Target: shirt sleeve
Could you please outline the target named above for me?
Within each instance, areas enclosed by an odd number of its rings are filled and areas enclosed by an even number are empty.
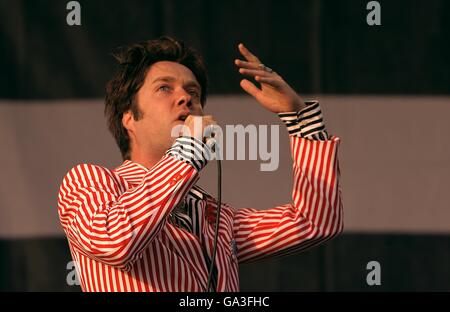
[[[141,253],[165,225],[168,216],[172,209],[181,201],[198,178],[198,173],[206,164],[208,160],[202,156],[208,153],[208,147],[200,141],[190,137],[176,138],[174,144],[158,163],[151,168],[138,186],[130,189],[122,178],[113,172],[103,167],[87,164],[82,164],[71,169],[65,177],[60,187],[58,199],[58,210],[61,223],[66,234],[72,246],[93,259],[124,270],[129,270],[133,262],[138,259]]]
[[[324,141],[330,139],[325,126],[320,106],[318,101],[305,101],[306,107],[301,110],[297,112],[289,112],[279,113],[278,115],[285,124],[288,130],[290,135],[295,135],[300,137],[315,140],[319,140]]]
[[[211,159],[212,155],[210,147],[198,139],[193,137],[187,136],[184,136],[177,138],[172,146],[166,153],[167,154],[172,156],[175,158],[185,162],[189,164],[193,167],[198,171],[202,170],[206,166],[207,162]]]
[[[237,249],[238,259],[240,263],[248,262],[276,256],[282,256],[308,249],[327,241],[343,231],[343,212],[340,185],[340,174],[337,154],[340,140],[334,136],[327,137],[320,112],[314,104],[309,104],[307,108],[296,114],[295,118],[285,119],[290,133],[289,137],[293,164],[293,186],[291,202],[265,210],[260,210],[253,208],[242,208],[235,211],[233,228]],[[326,137],[324,141],[320,136]]]

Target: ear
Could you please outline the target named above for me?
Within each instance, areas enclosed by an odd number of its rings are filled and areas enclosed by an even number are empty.
[[[135,132],[135,121],[132,114],[131,110],[129,110],[123,114],[122,119],[122,124],[125,129],[127,129],[128,133],[131,138],[131,134]]]

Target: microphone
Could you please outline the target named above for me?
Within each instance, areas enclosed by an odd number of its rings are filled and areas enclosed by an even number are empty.
[[[210,138],[206,138],[206,140],[205,144],[210,148],[213,153],[215,153],[215,149],[217,141],[212,137],[208,137]]]
[[[217,143],[216,136],[219,132],[218,131],[219,127],[216,125],[209,125],[204,129],[205,143],[211,150],[214,154],[216,151],[216,147]]]

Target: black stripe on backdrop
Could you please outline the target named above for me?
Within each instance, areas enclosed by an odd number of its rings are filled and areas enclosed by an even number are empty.
[[[390,291],[450,291],[450,248],[450,235],[430,235],[344,234],[324,245],[305,252],[282,258],[242,265],[240,269],[241,291],[365,291],[369,292]],[[66,268],[71,259],[67,241],[63,238],[34,238],[36,239],[0,240],[0,291],[80,291],[80,287],[67,285],[66,278],[73,267]],[[380,286],[369,286],[365,280],[370,271],[366,267],[370,261],[379,261],[381,268]]]
[[[450,48],[447,41],[450,36],[450,2],[446,0],[409,0],[381,1],[382,26],[369,27],[366,22],[366,0],[318,1],[278,1],[270,0],[248,1],[234,0],[220,1],[198,0],[113,1],[107,0],[81,1],[81,26],[67,26],[66,21],[66,0],[0,0],[0,98],[67,98],[102,97],[105,83],[113,70],[113,60],[108,54],[117,46],[166,34],[177,36],[200,50],[207,61],[212,83],[211,93],[240,93],[239,78],[232,61],[238,54],[236,48],[238,42],[243,41],[259,55],[265,63],[278,71],[301,93],[319,93],[450,94]]]

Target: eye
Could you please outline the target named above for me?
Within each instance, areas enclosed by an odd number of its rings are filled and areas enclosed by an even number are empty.
[[[159,86],[157,90],[159,91],[166,92],[170,91],[170,89],[171,91],[170,86],[166,85],[163,85]]]
[[[192,97],[199,98],[200,96],[199,92],[195,89],[192,89],[188,91],[189,93]]]

